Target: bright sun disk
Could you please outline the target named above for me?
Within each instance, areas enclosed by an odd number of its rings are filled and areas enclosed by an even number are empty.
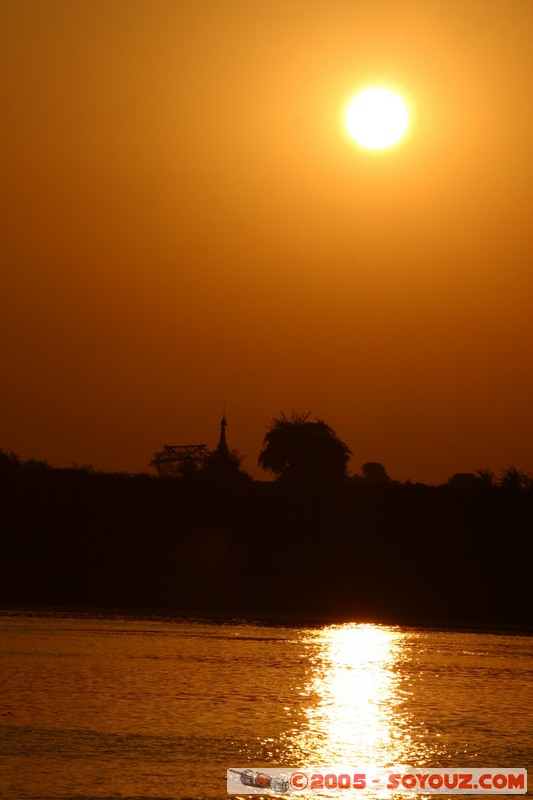
[[[390,90],[376,87],[367,89],[361,92],[350,102],[346,114],[346,124],[351,137],[360,145],[366,148],[375,150],[387,148],[399,141],[405,133],[408,123],[408,113],[406,105],[398,95]]]

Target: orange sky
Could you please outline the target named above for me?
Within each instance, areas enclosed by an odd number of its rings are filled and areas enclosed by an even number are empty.
[[[259,476],[256,461],[267,424],[281,410],[308,411],[326,420],[354,452],[353,471],[366,461],[382,461],[393,478],[441,482],[457,471],[513,466],[533,472],[533,374],[531,352],[533,337],[533,155],[533,3],[529,0],[227,0],[0,0],[1,150],[0,447],[59,466],[75,462],[109,470],[143,470],[162,444],[216,443],[223,401],[227,403],[229,444],[248,456],[243,465]],[[398,90],[410,104],[410,133],[401,145],[378,154],[358,149],[345,134],[342,113],[355,91],[374,82]]]

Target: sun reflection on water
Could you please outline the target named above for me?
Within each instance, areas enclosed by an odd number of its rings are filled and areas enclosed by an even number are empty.
[[[313,766],[337,764],[362,764],[379,767],[397,763],[404,754],[403,742],[409,735],[402,724],[401,714],[395,714],[402,701],[402,692],[395,666],[400,656],[402,634],[400,630],[368,624],[350,624],[328,627],[314,634],[308,642],[309,681],[300,694],[302,709],[301,727],[292,746]],[[398,734],[403,730],[402,743]]]

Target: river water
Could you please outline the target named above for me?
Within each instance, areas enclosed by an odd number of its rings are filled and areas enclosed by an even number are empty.
[[[230,767],[292,767],[364,764],[380,768],[407,764],[416,767],[533,767],[533,636],[350,624],[312,628],[271,626],[234,621],[226,623],[165,618],[0,612],[0,800],[100,800],[121,799],[210,800],[226,797],[226,770]],[[342,796],[362,797],[353,790]]]

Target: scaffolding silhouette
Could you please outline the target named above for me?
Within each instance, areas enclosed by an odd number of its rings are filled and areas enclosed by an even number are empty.
[[[205,444],[197,444],[193,445],[165,445],[162,451],[155,454],[150,464],[156,468],[160,476],[174,476],[182,474],[189,467],[193,469],[197,469],[201,468],[207,459],[211,456],[213,451],[209,450]]]

